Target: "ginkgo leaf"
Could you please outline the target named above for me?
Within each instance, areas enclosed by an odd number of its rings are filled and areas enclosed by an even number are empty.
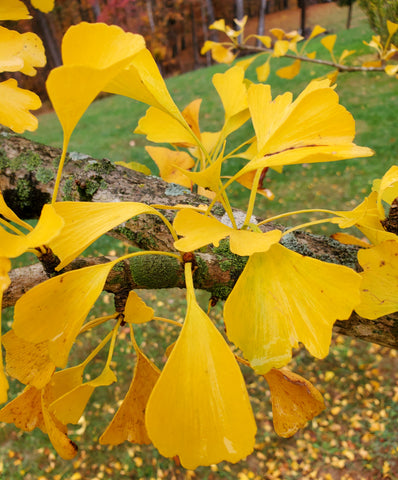
[[[111,93],[122,95],[129,97],[157,108],[170,115],[184,124],[185,120],[168,91],[166,84],[152,55],[148,50],[144,48],[135,55],[128,67],[123,70],[106,85],[105,91]]]
[[[12,72],[19,71],[23,67],[24,63],[21,57],[21,52],[23,48],[23,42],[21,34],[13,30],[10,30],[4,27],[0,26],[0,73],[5,71]]]
[[[361,303],[354,309],[358,314],[364,318],[373,319],[398,311],[398,240],[389,240],[370,248],[358,251],[358,261],[364,271],[361,274],[362,279],[361,290]]]
[[[306,423],[326,408],[321,394],[309,381],[298,375],[286,369],[279,370],[272,369],[264,376],[270,388],[272,405],[273,422],[276,433],[281,437],[288,438],[295,434],[299,429],[304,427]]]
[[[2,0],[0,4],[0,21],[9,20],[19,20],[28,19],[32,18],[26,6],[22,1],[18,0]]]
[[[220,155],[210,166],[197,172],[184,172],[187,178],[194,184],[198,185],[204,189],[208,189],[216,194],[220,190],[222,185],[220,180],[221,170],[223,159],[223,155]]]
[[[386,75],[392,76],[398,73],[398,65],[389,65],[385,66],[385,72],[388,74]]]
[[[154,314],[154,310],[146,305],[144,301],[140,298],[138,294],[133,291],[130,291],[125,305],[124,314],[124,319],[126,323],[131,323],[136,324],[145,323],[153,319]]]
[[[44,205],[38,222],[35,228],[31,232],[26,235],[26,240],[29,248],[32,248],[47,244],[59,234],[64,225],[64,220],[56,211],[53,205],[48,204]]]
[[[237,178],[237,182],[249,189],[251,190],[253,186],[253,182],[255,175],[256,171],[251,171]],[[269,189],[265,188],[261,185],[259,185],[257,189],[257,193],[262,195],[268,199],[272,201],[275,197],[275,195]],[[265,174],[266,169],[263,173]]]
[[[66,364],[70,349],[89,311],[102,291],[104,284],[109,273],[117,261],[107,263],[84,268],[66,273],[52,278],[34,287],[26,293],[16,302],[14,316],[13,328],[16,335],[32,343],[38,343],[49,340],[49,354],[52,361],[58,366],[63,368]]]
[[[179,456],[181,463],[185,468],[194,469],[200,465],[208,465],[225,460],[235,463],[249,454],[253,448],[256,428],[248,396],[241,372],[231,351],[221,335],[195,301],[192,281],[187,293],[188,307],[185,322],[179,337],[161,374],[149,398],[146,413],[146,426],[149,437],[154,445],[164,457]],[[188,275],[186,266],[186,279]]]
[[[41,102],[39,97],[34,93],[24,89],[19,88],[15,79],[10,79],[0,83],[0,97],[2,100],[0,106],[0,123],[10,128],[17,133],[22,133],[26,130],[33,131],[37,129],[38,123],[37,118],[31,114],[29,110],[35,110],[41,107]]]
[[[227,48],[220,44],[216,42],[206,41],[203,46],[201,50],[202,55],[206,54],[209,51],[211,51],[211,55],[213,59],[218,63],[222,63],[229,64],[236,58],[236,54],[234,54],[230,48]]]
[[[12,234],[7,231],[0,225],[0,258],[13,258],[17,257],[26,251],[28,244],[25,236],[23,236]]]
[[[260,82],[264,82],[268,79],[270,72],[270,65],[268,60],[267,62],[256,68],[256,72],[258,81]]]
[[[394,35],[398,30],[398,23],[391,22],[390,20],[387,20],[387,28],[390,36]]]
[[[265,233],[261,233],[244,230],[240,230],[234,229],[224,224],[213,218],[201,214],[193,210],[187,209],[178,211],[173,224],[177,234],[184,236],[173,244],[178,250],[187,252],[195,250],[211,243],[218,247],[220,239],[230,236],[230,248],[233,253],[243,256],[246,256],[259,251],[263,252],[268,250],[272,245],[280,240],[282,233],[278,230],[273,230]]]
[[[29,384],[39,389],[43,388],[50,380],[55,370],[55,364],[49,359],[48,345],[47,341],[36,344],[31,343],[15,335],[14,331],[10,329],[2,338],[2,342],[6,352],[6,365],[7,373],[14,378],[18,379],[22,384]]]
[[[196,140],[192,132],[186,123],[182,123],[169,115],[169,114],[155,107],[150,107],[147,111],[144,117],[139,120],[138,125],[134,132],[138,134],[145,134],[148,140],[159,143],[165,143],[186,144],[192,146],[196,145]]]
[[[133,379],[126,395],[118,410],[110,423],[99,439],[99,443],[105,445],[117,445],[126,441],[141,444],[150,444],[151,442],[148,436],[145,425],[145,416],[146,408],[149,396],[160,375],[159,369],[137,348],[137,362],[135,367]]]
[[[292,79],[299,74],[301,65],[301,61],[299,60],[295,60],[291,65],[281,68],[276,71],[276,74],[280,77],[286,79]]]
[[[191,182],[181,169],[186,170],[191,169],[195,164],[194,159],[186,152],[173,150],[163,147],[155,147],[147,146],[146,150],[159,168],[160,177],[167,182],[182,185],[191,188]]]
[[[275,36],[278,40],[282,40],[285,36],[286,35],[284,30],[279,28],[272,28],[271,30],[270,28],[270,33]]]
[[[56,270],[60,270],[74,259],[87,247],[103,234],[120,224],[137,215],[145,213],[150,214],[159,214],[155,209],[142,203],[132,202],[111,202],[107,203],[95,202],[56,202],[53,206],[58,215],[61,216],[65,223],[60,235],[52,240],[49,245],[61,261]]]
[[[373,189],[378,192],[377,203],[380,214],[384,213],[381,207],[381,202],[384,201],[391,205],[398,196],[398,166],[394,165],[384,174],[381,180],[373,182]]]
[[[36,8],[40,10],[45,13],[47,13],[51,11],[54,7],[54,0],[31,0],[32,5]]]
[[[101,386],[107,386],[118,380],[109,366],[106,366],[99,376],[92,380],[76,386],[71,390],[59,397],[49,404],[49,410],[61,423],[66,424],[68,423],[77,424],[91,396],[95,389]]]
[[[54,448],[61,457],[66,460],[70,460],[76,456],[78,449],[76,444],[68,438],[66,426],[59,421],[48,409],[49,401],[47,397],[47,388],[41,391],[41,401],[42,413],[45,426],[46,432]]]
[[[355,245],[359,246],[363,248],[368,248],[372,245],[370,243],[360,239],[352,235],[340,232],[337,232],[333,234],[332,233],[331,238],[332,238],[343,244],[348,245]]]
[[[0,410],[0,422],[12,423],[21,430],[30,432],[37,427],[46,433],[46,429],[43,419],[41,405],[41,391],[31,386],[29,386],[24,389],[25,390]]]
[[[199,124],[199,113],[202,99],[196,99],[187,105],[182,112],[182,114],[186,121],[189,126],[197,137],[200,138],[201,134]]]
[[[8,397],[7,393],[9,388],[9,384],[5,374],[4,371],[3,366],[1,361],[0,370],[0,404],[6,402]]]
[[[321,39],[321,42],[324,47],[331,53],[333,52],[333,49],[336,41],[337,35],[333,34],[334,35],[329,35]]]
[[[303,343],[312,355],[318,358],[323,358],[328,354],[333,323],[337,320],[347,319],[355,306],[359,303],[359,286],[362,278],[355,272],[347,267],[323,262],[309,257],[304,257],[276,243],[266,253],[256,253],[250,257],[242,273],[225,303],[224,310],[224,318],[228,337],[241,350],[257,373],[265,374],[272,368],[280,368],[290,361],[293,347],[297,347],[299,342]]]
[[[277,40],[274,45],[274,48],[273,57],[281,57],[285,55],[289,49],[289,41],[285,40]]]
[[[130,162],[119,161],[115,161],[114,163],[115,165],[119,165],[129,169],[132,170],[142,173],[146,175],[151,175],[151,171],[147,166],[140,163],[134,161]]]
[[[327,30],[319,25],[316,25],[313,29],[309,37],[308,38],[309,40],[325,32]]]
[[[44,67],[46,63],[46,59],[44,47],[42,42],[40,38],[35,34],[31,32],[27,32],[22,35],[23,45],[22,58],[24,63],[23,67],[20,71],[25,74],[31,76],[36,75],[37,71],[35,67]]]
[[[31,230],[34,228],[32,227],[17,216],[14,211],[10,209],[6,203],[2,193],[0,191],[0,214],[7,219],[26,229]]]

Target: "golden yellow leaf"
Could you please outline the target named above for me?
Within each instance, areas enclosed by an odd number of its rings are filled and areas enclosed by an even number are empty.
[[[390,20],[387,20],[387,28],[390,36],[394,35],[398,30],[398,23],[391,22]]]
[[[115,382],[117,379],[115,375],[108,365],[106,366],[99,376],[88,382],[78,384],[73,388],[62,395],[57,397],[55,400],[48,404],[49,411],[63,424],[71,423],[73,424],[77,424],[91,396],[95,389],[101,386],[107,386]]]
[[[0,26],[0,73],[5,71],[12,72],[18,71],[23,68],[24,62],[21,55],[23,48],[23,44],[22,35],[14,30],[10,30],[4,27]]]
[[[331,54],[333,51],[333,49],[336,41],[337,35],[333,34],[334,35],[329,35],[321,39],[321,43]]]
[[[150,169],[146,166],[140,163],[133,161],[131,162],[118,161],[114,162],[115,165],[119,165],[129,169],[132,170],[142,173],[146,175],[151,175],[152,173]]]
[[[24,89],[19,88],[15,79],[10,79],[0,83],[0,96],[2,100],[0,106],[0,123],[10,128],[17,133],[22,133],[26,130],[33,131],[37,129],[38,123],[37,118],[28,111],[31,110],[35,110],[41,107],[41,102],[39,97],[34,93]]]
[[[42,414],[41,403],[41,391],[31,386],[27,386],[23,392],[0,410],[0,422],[13,423],[18,428],[24,431],[31,431],[38,426],[44,433],[46,430]]]
[[[272,369],[264,376],[270,388],[271,396],[274,428],[277,434],[282,437],[287,438],[292,436],[310,420],[320,413],[325,407],[323,399],[320,393],[309,381],[298,375],[285,369],[280,370]]]
[[[382,65],[382,64],[381,60],[374,60],[376,61],[371,61],[363,62],[362,65],[364,67],[381,67]]]
[[[281,57],[285,55],[289,49],[289,41],[285,40],[277,40],[274,45],[274,51],[272,55],[274,57]]]
[[[37,71],[34,67],[43,67],[46,63],[46,59],[44,47],[42,42],[40,38],[35,34],[31,32],[25,32],[21,36],[23,43],[23,49],[21,53],[21,57],[23,61],[23,68],[20,69],[21,73],[31,76],[36,75]]]
[[[279,28],[272,28],[271,30],[270,28],[270,33],[275,36],[278,40],[282,40],[285,36],[285,31]]]
[[[188,290],[187,296],[188,306],[185,322],[180,335],[150,396],[146,412],[146,426],[149,437],[154,445],[164,457],[178,456],[184,468],[193,469],[200,465],[209,465],[223,460],[236,462],[249,454],[253,448],[256,428],[243,377],[232,353],[219,332],[198,305],[194,297],[192,280],[187,280]]]
[[[261,42],[267,49],[271,48],[272,40],[268,35],[254,35],[255,38],[261,41]]]
[[[54,448],[61,457],[66,460],[70,460],[76,456],[78,449],[76,444],[72,441],[71,441],[67,435],[67,431],[66,426],[59,421],[48,409],[49,401],[47,388],[41,391],[41,405],[43,418],[45,426],[46,432]]]
[[[182,170],[187,170],[192,168],[195,164],[194,160],[186,151],[178,151],[163,147],[157,147],[147,146],[146,150],[159,168],[160,177],[167,182],[174,183],[185,186],[189,188],[191,187],[191,180],[186,176]]]
[[[48,345],[47,341],[41,343],[35,344],[28,342],[22,338],[16,336],[13,330],[9,330],[1,339],[6,351],[6,368],[9,375],[17,379],[24,384],[29,384],[39,389],[43,388],[50,380],[55,370],[55,364],[49,359]]]
[[[355,306],[359,303],[359,286],[362,278],[351,269],[338,265],[326,263],[309,257],[304,257],[276,243],[267,252],[251,255],[242,273],[225,303],[224,310],[224,318],[228,337],[241,350],[257,373],[265,374],[272,368],[282,367],[290,361],[292,355],[291,350],[301,342],[314,357],[323,358],[328,354],[333,324],[337,319],[347,319]],[[329,308],[333,303],[333,311]]]
[[[53,206],[58,215],[62,218],[65,223],[60,235],[51,241],[49,245],[61,261],[56,270],[60,270],[74,259],[92,243],[103,234],[120,224],[135,216],[143,213],[154,214],[159,214],[155,209],[142,203],[130,202],[56,202]]]
[[[126,323],[131,323],[136,324],[145,323],[153,319],[154,314],[154,310],[146,305],[144,301],[140,298],[138,294],[133,291],[130,291],[125,305],[124,315],[124,319]]]
[[[258,81],[260,82],[264,82],[268,79],[270,72],[270,65],[268,60],[267,62],[256,68],[256,72]]]
[[[24,228],[31,229],[32,227],[28,224],[19,218],[8,206],[5,201],[2,193],[0,191],[0,214],[9,220]]]
[[[311,39],[325,32],[327,30],[319,25],[316,25],[313,29],[308,39],[310,40]]]
[[[330,237],[338,241],[343,244],[350,245],[355,245],[359,246],[363,248],[367,248],[370,247],[370,243],[362,240],[352,235],[340,232],[339,232],[332,234]]]
[[[363,249],[358,252],[358,261],[364,271],[360,273],[362,278],[361,291],[361,303],[354,309],[358,314],[364,318],[373,319],[398,311],[398,240],[388,240],[368,249]]]
[[[40,10],[45,13],[47,13],[51,11],[54,7],[54,0],[31,0],[32,5],[36,8]]]
[[[251,171],[243,175],[237,179],[237,182],[249,189],[251,190],[253,186],[253,182],[255,174],[255,171]],[[257,189],[257,193],[258,193],[270,200],[273,200],[275,197],[271,190],[267,189],[260,185]]]
[[[63,368],[67,361],[70,349],[89,311],[102,291],[106,278],[117,261],[84,268],[66,273],[52,278],[34,287],[22,296],[16,303],[15,307],[13,327],[15,334],[29,342],[38,343],[49,340],[49,355],[55,365]]]
[[[27,8],[22,1],[18,0],[2,0],[0,4],[0,21],[9,20],[19,20],[28,19],[32,18]]]
[[[281,68],[276,71],[276,74],[280,77],[286,79],[292,79],[299,74],[301,65],[301,61],[299,60],[295,60],[291,65]]]
[[[151,441],[148,436],[145,425],[145,413],[148,400],[154,386],[159,378],[160,372],[158,368],[137,348],[137,361],[134,372],[134,376],[128,391],[122,403],[109,425],[99,439],[99,444],[103,444],[117,445],[126,441],[141,444],[151,444]]]
[[[387,65],[385,68],[385,72],[390,76],[392,76],[398,74],[398,65]]]
[[[9,272],[11,268],[11,264],[10,260],[6,257],[4,256],[0,256],[0,303],[2,299],[2,294],[8,287],[10,283],[10,279],[8,275],[8,271]]]
[[[63,219],[56,211],[53,205],[48,204],[44,205],[36,227],[26,235],[26,240],[29,248],[32,248],[47,244],[59,234],[65,223]]]

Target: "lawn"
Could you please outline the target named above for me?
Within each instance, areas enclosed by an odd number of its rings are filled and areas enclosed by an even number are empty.
[[[278,438],[273,430],[269,391],[264,380],[245,368],[244,373],[258,425],[257,443],[253,454],[236,465],[222,463],[216,466],[198,468],[195,472],[185,471],[172,461],[159,457],[155,449],[126,443],[115,447],[102,447],[96,442],[127,392],[134,368],[134,353],[126,330],[122,329],[119,336],[112,367],[117,368],[118,382],[111,387],[97,389],[79,425],[71,428],[71,438],[79,444],[80,452],[75,461],[67,462],[56,456],[45,435],[36,430],[33,434],[19,432],[11,425],[4,425],[0,431],[0,478],[10,480],[184,479],[284,479],[348,480],[394,478],[398,469],[396,433],[396,422],[398,417],[397,352],[341,336],[335,336],[330,353],[323,361],[315,361],[302,349],[296,351],[290,368],[314,383],[324,396],[328,408],[291,439]],[[375,149],[375,157],[331,164],[317,164],[285,168],[283,174],[271,173],[267,185],[276,195],[275,201],[261,201],[257,213],[262,216],[308,207],[351,209],[368,193],[373,179],[379,177],[395,162],[397,149],[396,116],[398,101],[398,81],[381,74],[349,74],[339,76],[337,89],[342,103],[353,115],[357,123],[357,143]],[[96,101],[84,116],[72,138],[70,150],[118,161],[141,161],[156,174],[156,167],[144,150],[146,139],[132,132],[145,111],[145,106],[124,98],[110,96]],[[211,84],[212,74],[226,70],[224,65],[214,66],[168,79],[167,84],[177,104],[182,108],[195,98],[202,97],[201,128],[210,131],[219,129],[223,114],[217,95]],[[164,348],[174,341],[178,332],[170,325],[160,326],[149,324],[140,328],[137,336],[146,353],[160,366],[164,363]],[[180,292],[139,292],[159,315],[176,320],[184,319],[184,302]],[[362,58],[367,58],[367,50],[361,40],[370,38],[371,32],[356,9],[357,18],[352,29],[339,32],[339,48],[358,49]],[[290,89],[296,96],[310,80],[326,72],[307,64],[295,81],[282,80],[272,73],[269,80],[274,96]],[[62,145],[61,130],[52,112],[40,115],[40,127],[30,138],[53,145]],[[72,359],[75,363],[85,358],[109,328],[102,326],[92,335],[88,334],[72,352]],[[113,302],[109,294],[103,294],[91,316],[99,316],[109,311]],[[108,239],[95,245],[91,251],[111,252],[125,247]],[[243,189],[236,189],[233,196],[237,206],[244,207],[248,197]],[[219,305],[210,312],[215,322],[221,326],[221,309]],[[249,129],[242,129],[236,143],[243,141],[249,133]],[[106,353],[98,356],[93,368],[99,367]],[[13,381],[11,390],[13,396],[21,387]],[[202,305],[206,305],[208,298],[203,294],[199,294]],[[314,40],[314,49],[321,51],[320,43]],[[288,62],[280,59],[274,70]],[[253,67],[247,75],[255,80]],[[331,23],[329,29],[338,28]]]

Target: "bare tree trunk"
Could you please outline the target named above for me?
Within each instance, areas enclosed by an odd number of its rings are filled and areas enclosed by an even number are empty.
[[[346,29],[350,29],[352,17],[352,12],[353,2],[351,2],[348,6],[348,14],[347,18]]]
[[[152,34],[155,30],[155,25],[154,21],[152,4],[152,0],[146,0],[146,5],[147,13],[150,27]]]
[[[300,22],[300,32],[303,37],[305,37],[306,21],[306,12],[307,0],[299,0],[299,2],[298,2],[301,9]]]
[[[259,17],[257,35],[261,36],[265,34],[265,17],[267,4],[267,0],[261,0],[260,3]],[[260,40],[257,40],[257,46],[261,46],[262,44]]]
[[[200,63],[199,60],[199,52],[200,50],[198,42],[196,26],[195,7],[194,3],[191,3],[190,6],[191,19],[192,31],[192,45],[194,60],[194,69],[198,68]]]

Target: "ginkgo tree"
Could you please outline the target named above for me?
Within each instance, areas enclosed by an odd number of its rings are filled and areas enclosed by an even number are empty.
[[[165,457],[178,457],[183,466],[190,469],[226,460],[234,463],[250,454],[255,444],[256,424],[239,364],[246,365],[270,384],[275,431],[284,438],[292,435],[325,407],[321,394],[311,383],[286,368],[300,343],[316,358],[324,358],[329,352],[333,325],[355,313],[370,320],[395,312],[398,304],[396,259],[398,255],[397,230],[387,206],[393,210],[398,193],[398,166],[393,166],[382,179],[375,181],[370,195],[351,211],[313,210],[324,214],[322,219],[288,228],[277,226],[275,221],[301,212],[297,211],[259,220],[253,216],[257,195],[273,196],[262,184],[268,169],[279,170],[294,164],[340,161],[373,155],[369,148],[355,144],[355,121],[341,104],[331,79],[315,79],[295,98],[288,92],[273,98],[270,86],[245,79],[245,65],[237,64],[212,78],[225,114],[222,128],[216,132],[204,131],[199,124],[200,101],[194,100],[181,112],[173,100],[142,37],[109,25],[81,23],[68,29],[62,43],[63,65],[51,71],[45,86],[63,130],[63,146],[50,202],[44,205],[35,227],[21,219],[0,196],[0,294],[6,296],[12,274],[10,260],[30,251],[45,265],[47,278],[22,294],[16,302],[12,327],[1,336],[6,361],[0,365],[0,399],[7,402],[8,375],[25,385],[25,389],[0,410],[0,421],[13,423],[23,431],[43,430],[62,459],[73,459],[78,447],[68,436],[67,424],[77,424],[95,389],[118,381],[112,359],[120,326],[128,324],[136,359],[134,374],[125,398],[98,442],[113,445],[127,441],[143,444],[152,443]],[[147,147],[164,180],[201,194],[207,201],[200,204],[127,201],[63,201],[60,188],[65,172],[69,140],[82,115],[100,92],[122,95],[143,102],[149,107],[135,131],[162,145]],[[132,288],[117,293],[114,313],[87,321],[88,314],[105,287],[109,276],[127,264],[133,277],[135,260],[148,257],[171,260],[173,277],[176,264],[186,291],[186,310],[184,323],[159,317]],[[77,257],[95,240],[128,220],[146,215],[157,220],[170,237],[170,248],[133,250],[113,259],[106,258],[85,267]],[[202,259],[222,243],[243,262],[240,275],[224,298],[225,337],[196,300],[197,279],[206,264]],[[289,239],[299,229],[323,222],[331,223],[341,230],[355,226],[367,240],[342,233],[338,237],[342,242],[357,245],[359,270],[303,255],[289,248]],[[35,128],[36,121],[30,111],[40,106],[34,94],[19,91],[13,80],[2,87],[8,89],[7,104],[0,105],[2,123],[18,132]],[[179,331],[178,340],[167,348],[165,365],[155,366],[136,340],[135,329],[149,322],[169,322]],[[26,54],[31,36],[20,38],[7,30],[4,34],[3,68],[27,73],[42,63]],[[71,348],[100,324],[109,330],[81,363],[70,365]],[[237,212],[231,199],[231,187],[236,181],[250,190],[246,211]],[[86,382],[84,370],[105,347],[109,350],[100,375]],[[254,135],[238,147],[229,145],[235,131],[250,121]],[[0,18],[15,19],[25,15],[20,1],[8,0]],[[239,157],[244,164],[226,179],[224,166]],[[41,59],[42,48],[36,40],[36,57]]]

